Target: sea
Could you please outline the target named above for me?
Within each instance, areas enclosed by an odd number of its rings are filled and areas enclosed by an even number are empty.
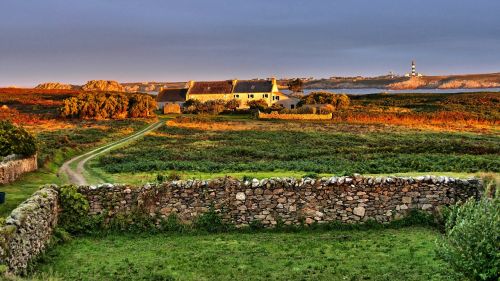
[[[425,89],[403,90],[391,90],[376,88],[362,88],[360,89],[304,89],[304,94],[308,94],[312,92],[321,91],[326,91],[336,93],[342,93],[354,95],[376,94],[381,93],[391,93],[395,94],[404,93],[438,93],[445,94],[456,93],[479,92],[500,92],[500,88],[488,88],[472,89],[468,88],[450,89]],[[283,92],[286,94],[288,92]]]
[[[362,88],[358,89],[304,89],[304,94],[308,94],[312,92],[325,91],[335,93],[342,93],[354,95],[378,94],[381,93],[391,93],[395,94],[402,93],[438,93],[445,94],[456,93],[479,92],[500,92],[500,88],[483,88],[473,89],[469,88],[449,89],[425,89],[403,90],[391,90],[376,88]],[[290,95],[291,91],[283,89],[279,91]],[[146,93],[153,95],[157,95],[159,93],[155,91],[151,91]]]

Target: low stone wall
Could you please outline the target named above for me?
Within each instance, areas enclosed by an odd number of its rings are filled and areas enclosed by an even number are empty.
[[[37,158],[36,154],[33,156],[19,159],[11,156],[6,159],[0,163],[0,184],[6,184],[14,181],[18,178],[23,174],[29,172],[34,171],[38,169]]]
[[[289,114],[269,113],[265,113],[259,112],[258,117],[260,119],[271,119],[292,120],[331,120],[332,118],[332,113],[326,114]]]
[[[25,272],[30,261],[40,254],[45,248],[49,242],[58,219],[58,192],[53,187],[45,187],[35,193],[28,199],[17,207],[6,220],[5,226],[0,227],[0,264],[8,266],[8,271],[16,274]]]
[[[195,180],[167,182],[160,185],[146,185],[142,187],[133,187],[122,185],[83,186],[78,189],[90,201],[90,214],[103,214],[107,217],[132,215],[137,212],[148,214],[159,219],[175,214],[184,222],[191,222],[201,214],[205,212],[213,205],[226,222],[241,226],[247,225],[254,221],[259,221],[267,227],[271,227],[281,221],[288,226],[304,222],[308,224],[336,221],[348,223],[362,222],[371,219],[381,222],[387,222],[404,216],[410,210],[419,210],[433,212],[442,207],[470,197],[478,197],[481,189],[481,182],[475,179],[462,180],[445,177],[428,176],[415,178],[374,178],[357,176],[324,178],[320,180],[308,179],[268,179],[243,182],[229,178],[206,181]]]

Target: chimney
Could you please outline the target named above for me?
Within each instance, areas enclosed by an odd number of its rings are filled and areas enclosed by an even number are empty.
[[[271,77],[270,80],[274,86],[275,84],[276,86],[277,82],[275,77]]]

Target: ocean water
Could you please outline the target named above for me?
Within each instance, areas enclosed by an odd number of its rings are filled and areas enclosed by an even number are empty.
[[[454,93],[477,92],[500,92],[500,88],[492,88],[470,89],[425,89],[403,90],[392,90],[373,88],[365,88],[361,89],[305,89],[303,94],[306,94],[317,91],[326,91],[336,93],[342,93],[356,95],[383,93],[440,93],[445,94]]]

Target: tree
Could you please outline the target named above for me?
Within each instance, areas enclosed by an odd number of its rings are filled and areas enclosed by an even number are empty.
[[[303,92],[303,81],[299,78],[295,78],[297,79],[290,80],[287,85],[289,90],[290,90],[293,92]]]
[[[6,156],[11,154],[15,154],[25,156],[30,156],[36,154],[37,150],[37,146],[35,138],[28,132],[24,128],[13,125],[10,121],[0,121],[0,156]]]

